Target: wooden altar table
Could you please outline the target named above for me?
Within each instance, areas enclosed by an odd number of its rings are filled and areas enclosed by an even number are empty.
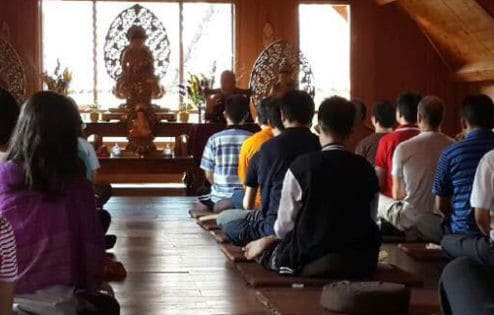
[[[189,139],[185,156],[168,157],[163,155],[161,150],[151,155],[141,158],[131,152],[125,152],[119,157],[99,158],[101,166],[96,179],[99,182],[120,183],[129,182],[121,179],[122,177],[136,175],[148,175],[154,178],[162,174],[185,174],[184,179],[187,195],[193,195],[205,182],[204,172],[200,169],[200,161],[204,147],[209,137],[215,133],[222,130],[226,127],[221,124],[206,123],[205,124],[161,122],[157,128],[155,134],[156,137],[173,137],[177,138],[183,135],[188,135]],[[85,137],[95,134],[104,137],[126,137],[127,133],[126,124],[118,122],[96,122],[98,123],[87,122],[84,132]],[[255,124],[246,124],[243,128],[255,132],[259,130],[259,126]]]
[[[123,174],[127,176],[147,174],[185,174],[184,181],[187,195],[194,195],[197,190],[203,182],[203,176],[200,171],[195,160],[192,156],[178,157],[167,156],[163,155],[162,151],[158,151],[153,154],[142,157],[140,157],[133,152],[122,151],[122,156],[102,157],[99,158],[101,167],[98,171],[95,182],[126,182],[118,179]]]
[[[85,122],[86,127],[84,130],[84,134],[86,137],[90,135],[95,134],[105,137],[127,137],[127,127],[125,123],[119,122]],[[198,124],[187,123],[161,122],[157,128],[155,136],[160,137],[177,137],[183,134],[190,135],[193,126]]]

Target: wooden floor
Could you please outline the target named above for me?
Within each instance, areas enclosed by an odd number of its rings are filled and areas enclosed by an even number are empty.
[[[123,262],[128,272],[126,280],[120,283],[111,282],[122,309],[123,314],[272,314],[256,297],[258,290],[245,287],[238,273],[231,263],[227,262],[210,234],[200,229],[187,213],[195,199],[185,197],[113,197],[105,207],[112,213],[113,219],[111,233],[117,234],[118,239],[114,252],[117,259]],[[390,254],[388,261],[394,263],[407,270],[415,272],[423,276],[427,288],[432,289],[436,287],[442,265],[437,263],[417,263],[397,249],[395,245],[386,245],[385,248]],[[303,310],[293,310],[293,314],[304,314]]]

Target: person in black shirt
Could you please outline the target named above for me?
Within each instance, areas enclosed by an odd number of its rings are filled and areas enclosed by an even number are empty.
[[[314,115],[315,105],[310,95],[302,91],[288,91],[281,99],[280,106],[282,119],[285,130],[278,136],[266,142],[258,153],[256,183],[250,183],[248,178],[245,186],[254,187],[260,186],[262,207],[260,211],[233,212],[227,211],[221,213],[217,220],[220,227],[233,244],[242,246],[251,241],[274,234],[273,226],[277,216],[283,178],[290,164],[299,156],[303,154],[320,150],[320,145],[317,137],[309,129]]]
[[[355,115],[355,109],[352,103],[341,97],[332,97],[324,101],[320,107],[318,117],[322,151],[306,154],[299,157],[292,163],[284,178],[278,215],[271,235],[250,243],[244,248],[246,257],[250,259],[257,258],[260,263],[267,268],[285,274],[297,274],[305,276],[332,275],[351,276],[364,276],[370,274],[376,270],[381,239],[376,220],[377,198],[379,190],[378,181],[373,168],[364,158],[344,149],[345,142],[351,132]]]

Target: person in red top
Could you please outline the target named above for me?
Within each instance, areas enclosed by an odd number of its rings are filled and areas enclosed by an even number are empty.
[[[403,92],[397,99],[396,118],[399,125],[394,132],[388,134],[382,137],[379,143],[376,155],[375,165],[376,173],[378,177],[380,185],[380,192],[387,197],[392,198],[392,190],[393,182],[391,173],[392,169],[392,164],[393,154],[396,148],[400,143],[409,139],[419,134],[420,131],[416,124],[417,120],[417,111],[418,105],[422,98],[421,94],[417,92]],[[379,207],[386,206],[383,201],[388,198],[380,198]]]

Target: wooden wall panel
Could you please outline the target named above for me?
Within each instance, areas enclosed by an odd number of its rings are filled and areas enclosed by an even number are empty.
[[[484,10],[486,10],[490,15],[494,17],[494,1],[490,0],[476,0]]]
[[[407,14],[395,2],[384,6],[379,6],[373,1],[349,0],[342,2],[351,4],[352,51],[351,56],[351,85],[352,95],[365,101],[370,106],[375,100],[384,98],[394,100],[401,90],[408,89],[417,89],[426,94],[436,94],[445,99],[448,104],[448,112],[445,130],[452,135],[459,129],[457,114],[457,106],[464,93],[473,89],[471,85],[466,86],[452,82],[449,71],[425,36]],[[298,43],[298,0],[234,0],[236,7],[236,69],[242,86],[247,86],[252,65],[263,48],[263,27],[268,22],[273,25],[275,39],[283,39]],[[1,0],[0,21],[6,20],[10,26],[14,45],[27,63],[30,93],[39,88],[37,75],[40,71],[41,60],[39,55],[40,45],[38,34],[39,30],[38,0]],[[321,30],[321,40],[324,40],[324,30]]]
[[[236,34],[237,38],[236,49],[236,71],[242,86],[247,87],[250,78],[250,74],[253,65],[257,58],[264,48],[263,41],[263,30],[266,23],[270,23],[273,28],[275,40],[283,39],[294,43],[298,43],[298,24],[295,22],[298,20],[297,7],[297,1],[293,0],[236,0]]]
[[[395,2],[385,6],[375,7],[376,12],[373,18],[375,24],[374,29],[374,53],[375,57],[374,68],[375,73],[374,80],[374,94],[371,99],[380,99],[385,98],[394,100],[399,93],[406,89],[417,90],[425,94],[433,94],[445,100],[448,106],[446,118],[443,129],[453,135],[459,127],[458,111],[457,111],[459,100],[462,96],[456,94],[461,84],[454,83],[451,79],[451,72],[436,52],[426,37],[402,8]]]
[[[0,10],[0,26],[4,21],[10,29],[11,37],[11,43],[16,49],[23,61],[26,70],[27,88],[28,95],[39,89],[40,79],[39,75],[41,67],[40,46],[39,36],[38,36],[40,21],[39,17],[38,0],[0,0],[2,6]]]

